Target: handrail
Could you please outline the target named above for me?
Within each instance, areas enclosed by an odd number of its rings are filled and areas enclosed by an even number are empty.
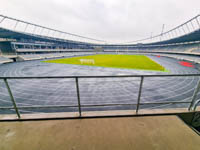
[[[2,109],[14,109],[18,117],[18,119],[21,119],[20,109],[32,109],[39,108],[37,109],[45,108],[49,108],[47,109],[54,108],[59,108],[74,107],[78,108],[79,116],[81,119],[82,115],[82,108],[87,107],[93,107],[112,106],[127,106],[125,105],[132,106],[136,106],[135,112],[136,110],[136,115],[137,115],[141,105],[153,105],[172,104],[185,104],[189,103],[190,105],[188,111],[192,111],[191,107],[195,109],[192,110],[195,110],[200,100],[196,101],[195,102],[196,95],[199,90],[200,82],[198,84],[195,89],[192,97],[191,100],[183,101],[176,101],[156,102],[140,102],[141,94],[142,96],[143,83],[145,78],[154,77],[181,77],[200,77],[200,74],[165,74],[163,75],[128,75],[108,76],[59,76],[31,77],[0,77],[0,80],[3,80],[5,84],[9,94],[11,100],[13,105],[13,107],[0,107],[0,111]],[[76,88],[77,96],[77,104],[79,105],[59,105],[51,106],[53,105],[43,106],[39,105],[35,106],[17,106],[17,104],[15,101],[14,94],[13,96],[12,91],[9,85],[8,80],[13,80],[13,79],[17,80],[30,79],[68,79],[74,79]],[[121,103],[98,104],[91,104],[89,105],[81,104],[81,97],[79,89],[79,79],[84,78],[103,78],[131,78],[134,77],[140,78],[140,80],[137,103],[131,103],[127,104]]]
[[[49,79],[64,78],[119,78],[134,77],[146,77],[144,78],[149,77],[181,77],[190,76],[188,77],[195,76],[200,76],[200,74],[161,74],[159,75],[108,75],[104,76],[106,75],[102,76],[37,76],[21,77],[6,77],[0,76],[0,79]]]

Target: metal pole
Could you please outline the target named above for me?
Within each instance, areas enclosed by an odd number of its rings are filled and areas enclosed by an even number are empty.
[[[200,24],[198,20],[198,18],[196,18],[196,21],[200,29]]]
[[[193,21],[190,22],[193,28],[194,31],[195,29],[195,28],[192,22]]]
[[[43,29],[45,28],[41,28],[40,35],[42,35]]]
[[[4,21],[5,17],[3,18],[2,19],[0,22],[1,23]]]
[[[184,27],[182,25],[182,29],[186,35],[186,33]]]
[[[189,32],[190,32],[190,29],[187,23],[186,26]]]
[[[49,29],[47,32],[47,35],[45,36],[48,36],[50,31]]]
[[[170,32],[172,36],[170,37],[174,38],[174,34],[172,30],[171,32]]]
[[[53,38],[55,34],[55,30],[54,32],[53,30],[52,36]]]
[[[20,112],[19,112],[14,98],[8,83],[6,78],[5,80],[4,78],[4,82],[6,86],[10,97],[13,104],[15,110],[18,117],[18,118],[22,118],[20,116]]]
[[[16,29],[18,22],[19,21],[17,21],[14,27],[14,31]]]
[[[181,37],[182,35],[182,33],[179,27],[178,30]]]
[[[143,84],[144,76],[141,76],[141,78],[139,90],[137,103],[136,114],[138,114],[139,107],[140,105],[140,101],[142,89]]]
[[[174,32],[175,30],[176,37],[178,37],[178,34],[175,28]]]
[[[150,39],[152,43],[152,36],[153,32],[151,32],[151,36]]]
[[[165,25],[163,23],[162,30],[160,36],[160,42],[162,39],[163,33]]]
[[[26,24],[26,26],[24,30],[25,33],[28,26],[28,24]]]
[[[78,77],[75,78],[76,84],[77,95],[78,103],[79,112],[80,118],[82,116],[81,113],[82,113],[81,110],[80,95],[79,89],[78,78]]]
[[[36,26],[34,26],[34,28],[32,34],[34,34],[36,29]]]
[[[193,94],[191,103],[188,109],[190,111],[191,111],[193,106],[195,102],[195,100],[199,91],[200,87],[200,78]]]
[[[195,102],[194,106],[193,111],[195,111],[197,107],[200,102],[200,100],[199,100]]]
[[[171,39],[171,36],[169,32],[168,31],[168,35],[169,39],[167,40]]]

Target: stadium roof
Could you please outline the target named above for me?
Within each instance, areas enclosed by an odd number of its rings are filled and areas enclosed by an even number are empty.
[[[152,37],[126,43],[116,44],[106,44],[105,41],[95,39],[82,36],[57,30],[52,29],[38,25],[23,21],[13,18],[1,15],[0,16],[0,24],[7,19],[14,21],[15,25],[15,29],[8,29],[5,27],[0,27],[0,38],[11,39],[18,41],[23,40],[35,41],[46,42],[56,43],[69,44],[69,43],[74,44],[79,44],[97,46],[105,46],[103,45],[112,46],[131,46],[139,44],[146,45],[159,45],[163,44],[182,43],[187,42],[200,41],[200,15],[198,15],[186,22],[178,26],[171,30]],[[72,40],[69,38],[64,38],[60,36],[51,36],[47,34],[42,34],[42,30],[48,30],[49,34],[49,31],[53,31],[61,34],[74,36],[75,37],[83,39],[81,40]],[[34,31],[36,27],[41,29],[41,33],[39,34],[29,32],[25,32],[28,25],[30,26],[34,26]],[[21,23],[26,24],[25,30],[22,31],[16,30],[18,23]],[[90,40],[89,42],[85,40]],[[100,43],[96,42],[98,41],[102,43]],[[92,40],[93,42],[90,41]]]

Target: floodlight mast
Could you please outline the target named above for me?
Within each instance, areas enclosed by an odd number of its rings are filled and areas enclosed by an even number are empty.
[[[162,29],[160,36],[160,42],[162,39],[163,33],[165,25],[166,24],[163,24]]]

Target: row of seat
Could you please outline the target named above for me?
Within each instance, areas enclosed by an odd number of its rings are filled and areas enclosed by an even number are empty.
[[[28,54],[18,55],[20,59],[21,58],[23,60],[32,60],[47,59],[52,58],[67,57],[71,57],[76,56],[87,55],[96,54],[93,52],[82,53],[78,52],[80,53],[56,53],[40,54]]]
[[[185,55],[171,54],[161,54],[159,53],[160,56],[162,56],[174,58],[180,60],[185,60],[190,61],[195,63],[199,63],[200,65],[200,57],[196,56],[189,55]]]

